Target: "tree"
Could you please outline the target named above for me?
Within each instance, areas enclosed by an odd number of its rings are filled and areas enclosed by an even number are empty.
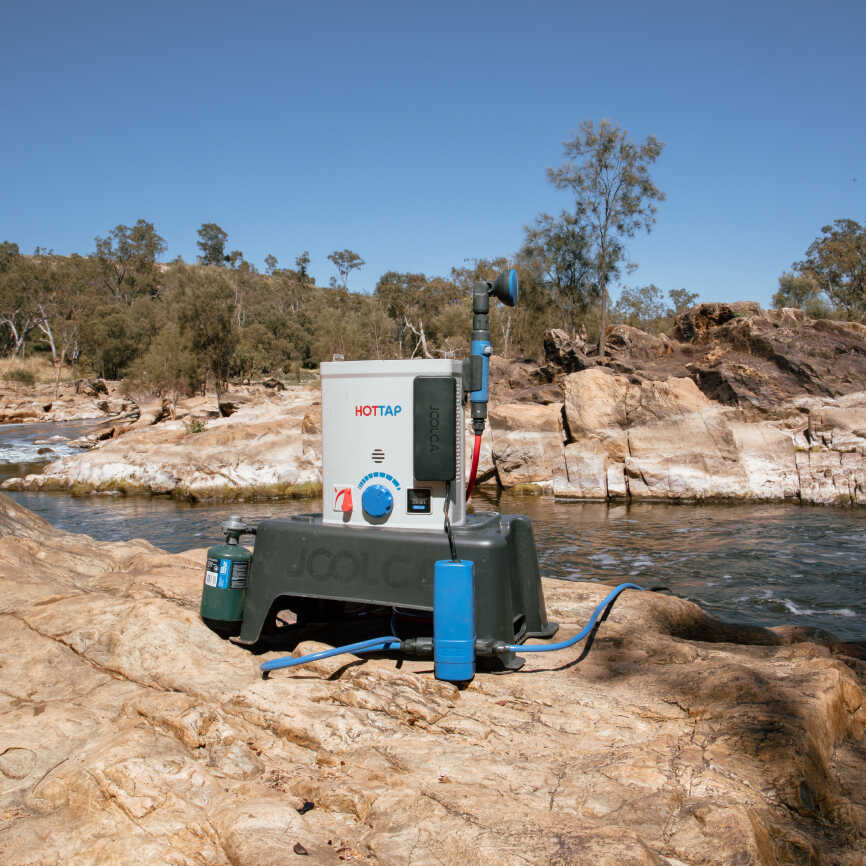
[[[690,292],[684,288],[680,289],[673,289],[669,290],[668,294],[673,305],[673,315],[679,315],[694,306],[698,299],[699,294],[694,292]]]
[[[227,384],[233,355],[239,338],[234,323],[234,288],[225,276],[191,268],[183,268],[179,274],[178,322],[181,336],[187,339],[194,355],[214,377],[217,396],[221,395]]]
[[[866,222],[863,226],[851,219],[836,219],[833,224],[821,227],[822,236],[816,239],[807,250],[805,260],[795,263],[794,267],[803,276],[814,280],[820,291],[824,292],[832,304],[851,318],[863,318],[866,314]]]
[[[225,262],[233,269],[237,269],[245,264],[249,265],[244,259],[242,251],[238,250],[233,250],[225,256]]]
[[[615,316],[630,326],[646,329],[654,329],[659,320],[664,319],[671,311],[665,307],[662,290],[653,284],[635,288],[624,288],[613,310]]]
[[[197,233],[200,239],[197,244],[201,252],[199,262],[204,265],[224,266],[227,260],[225,251],[228,235],[220,226],[214,223],[206,223],[201,226]]]
[[[40,285],[40,275],[43,265],[36,260],[25,257],[13,257],[0,274],[0,327],[6,335],[4,350],[11,350],[14,359],[24,350],[28,335],[36,326],[37,315],[36,300]]]
[[[96,257],[101,267],[104,285],[117,303],[131,304],[135,297],[144,294],[156,295],[159,273],[156,263],[157,258],[166,251],[166,242],[156,231],[153,223],[140,218],[133,227],[118,224],[105,238],[97,236],[95,240]]]
[[[601,299],[601,331],[599,339],[599,354],[604,355],[608,300],[608,284],[624,251],[624,241],[641,230],[649,232],[655,221],[656,203],[666,198],[650,179],[649,170],[665,146],[652,135],[638,147],[629,139],[626,131],[604,118],[596,131],[593,121],[584,121],[572,139],[563,143],[565,160],[560,168],[547,170],[548,179],[556,188],[569,190],[574,195],[574,218],[586,232]]]
[[[341,281],[339,287],[346,291],[348,277],[351,271],[361,268],[367,263],[356,253],[347,249],[340,251],[335,251],[328,255],[328,259],[333,263],[337,270]],[[332,285],[337,282],[332,279]]]
[[[295,264],[299,277],[306,282],[309,278],[309,267],[311,260],[310,255],[308,251],[303,251],[295,260]]]
[[[265,257],[264,264],[265,262],[266,273],[271,276],[278,266],[278,260],[273,254],[269,254]]]
[[[0,245],[0,273],[4,272],[19,256],[19,248],[17,243],[7,241],[3,241]]]
[[[774,294],[772,300],[773,307],[779,309],[788,307],[805,309],[809,305],[818,300],[821,290],[814,276],[808,273],[802,273],[784,272],[779,278],[779,288]]]
[[[86,313],[87,299],[94,281],[98,278],[95,273],[92,259],[73,255],[68,257],[57,257],[40,263],[42,274],[34,302],[36,327],[40,330],[49,348],[55,368],[55,399],[58,392],[64,363],[78,361],[81,325]]]
[[[526,237],[519,256],[537,276],[536,278],[548,288],[550,295],[560,312],[561,326],[567,329],[577,327],[577,319],[582,319],[590,306],[598,300],[598,283],[591,255],[591,243],[587,226],[575,215],[564,211],[556,218],[543,212],[535,221],[535,225],[525,227]]]

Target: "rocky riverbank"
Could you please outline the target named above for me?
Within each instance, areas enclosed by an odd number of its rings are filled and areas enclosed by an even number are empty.
[[[0,386],[0,424],[59,422],[97,419],[134,414],[138,408],[135,401],[121,393],[120,383],[96,379],[62,384],[57,388],[52,384],[26,385],[5,381]]]
[[[320,402],[318,389],[298,386],[280,390],[262,388],[237,388],[218,405],[212,398],[192,398],[167,411],[160,402],[143,406],[137,421],[121,421],[92,436],[91,450],[53,462],[42,473],[3,483],[9,489],[66,490],[75,493],[98,492],[132,494],[168,494],[180,499],[229,501],[250,498],[277,498],[296,495],[314,495],[321,490]]]
[[[755,304],[703,304],[677,318],[674,338],[654,336],[620,324],[609,331],[609,354],[603,361],[587,356],[584,343],[557,330],[547,336],[545,365],[493,358],[493,393],[479,474],[480,482],[525,491],[551,491],[559,498],[586,500],[759,500],[841,505],[866,505],[866,326],[807,318],[800,310],[763,311]],[[138,422],[116,424],[89,452],[50,463],[41,474],[4,482],[4,488],[167,494],[189,499],[238,499],[310,493],[320,486],[320,402],[315,387],[233,389],[218,412],[215,401],[198,398],[179,404],[174,419],[158,405],[142,408]]]
[[[580,650],[529,658],[525,672],[503,676],[479,675],[465,691],[434,680],[429,662],[335,659],[260,680],[257,664],[297,641],[287,631],[265,655],[255,655],[213,635],[197,618],[204,551],[169,556],[143,541],[114,544],[62,533],[0,495],[0,584],[3,589],[0,682],[0,858],[4,864],[172,863],[265,866],[304,857],[311,863],[516,863],[771,864],[862,864],[866,844],[865,647],[812,639],[802,631],[738,628],[711,619],[692,603],[658,595],[624,594],[584,661],[575,664]],[[549,614],[570,634],[604,594],[598,584],[544,582]],[[294,650],[302,654],[318,646],[307,638]]]

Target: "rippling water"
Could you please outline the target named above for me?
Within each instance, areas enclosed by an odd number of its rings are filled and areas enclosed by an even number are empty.
[[[842,509],[786,505],[687,505],[641,504],[609,507],[603,504],[556,503],[551,497],[521,497],[504,494],[499,499],[475,497],[478,509],[526,513],[533,519],[542,575],[573,580],[591,580],[614,584],[626,579],[645,586],[666,585],[676,594],[696,601],[713,614],[730,621],[767,625],[795,624],[823,628],[846,640],[866,640],[866,509]],[[142,537],[169,551],[208,546],[220,540],[219,525],[226,515],[240,512],[247,520],[321,510],[321,499],[242,505],[188,505],[161,498],[88,497],[74,498],[60,494],[12,493],[16,500],[61,528],[107,541]],[[7,430],[0,428],[0,442]]]
[[[39,472],[44,464],[71,454],[80,453],[79,449],[69,446],[71,441],[81,436],[98,425],[101,421],[87,420],[85,421],[0,425],[0,481],[9,478]]]

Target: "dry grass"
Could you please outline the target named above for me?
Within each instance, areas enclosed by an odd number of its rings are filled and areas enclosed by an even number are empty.
[[[32,384],[53,384],[55,377],[55,368],[49,359],[41,357],[22,359],[0,358],[0,379],[4,384],[17,382],[21,384],[29,384],[32,380]]]

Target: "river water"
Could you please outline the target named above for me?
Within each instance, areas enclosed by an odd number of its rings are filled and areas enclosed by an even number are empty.
[[[763,625],[794,624],[822,628],[845,640],[866,641],[866,509],[843,509],[774,504],[690,505],[644,504],[620,505],[560,503],[551,498],[504,495],[493,498],[482,494],[473,498],[478,509],[527,514],[533,519],[542,575],[571,580],[589,580],[612,584],[627,580],[646,586],[666,585],[677,595],[699,602],[707,611],[727,621]],[[76,498],[58,493],[12,493],[16,501],[63,529],[105,540],[142,538],[173,552],[220,542],[219,524],[228,514],[239,513],[249,520],[321,510],[321,499],[237,505],[190,505],[165,499],[94,496]],[[22,429],[38,425],[0,426],[0,462],[14,451],[1,447],[17,436],[15,456],[46,458],[26,450],[22,442],[70,432],[59,429],[61,425],[41,425],[38,433]],[[0,477],[14,473],[9,465],[0,467]]]

